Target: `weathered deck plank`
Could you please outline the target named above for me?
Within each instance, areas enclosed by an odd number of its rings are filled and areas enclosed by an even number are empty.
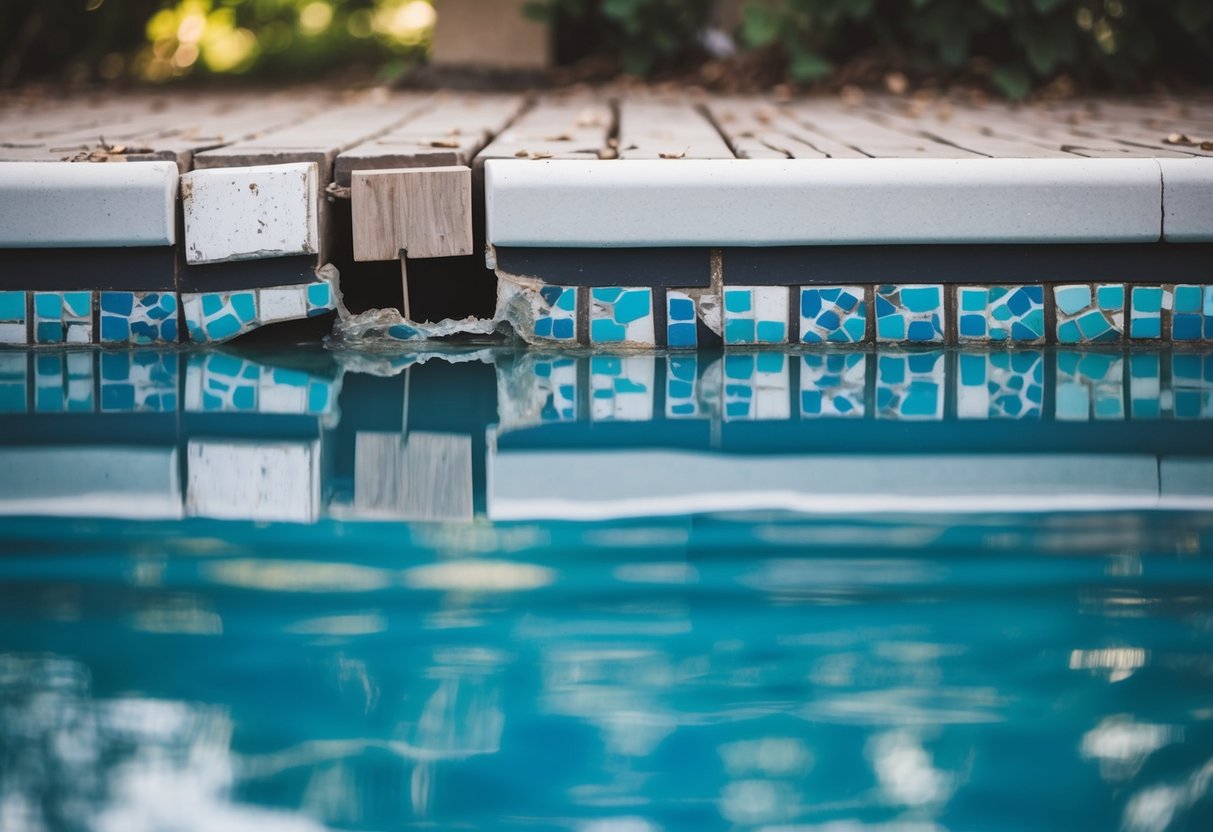
[[[352,172],[358,170],[469,165],[480,150],[519,116],[527,100],[521,96],[480,95],[445,97],[434,101],[431,107],[382,135],[346,150],[337,157],[333,181],[340,186],[349,186]]]
[[[856,108],[849,108],[832,101],[806,101],[787,105],[787,112],[799,123],[815,132],[851,147],[872,158],[982,158],[981,154],[943,143],[927,137],[913,136],[866,118],[863,111]]]
[[[605,102],[585,97],[546,97],[520,117],[477,154],[474,161],[478,165],[489,159],[509,158],[556,159],[598,159],[612,151],[609,141],[614,123],[614,115],[610,106]]]
[[[699,108],[687,101],[667,101],[652,99],[626,99],[619,104],[619,158],[626,159],[732,159],[736,156],[718,130]]]

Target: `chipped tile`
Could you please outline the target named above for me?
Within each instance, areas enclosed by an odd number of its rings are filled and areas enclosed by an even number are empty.
[[[942,284],[922,285],[882,285],[877,288],[875,301],[877,341],[889,343],[942,343],[944,339],[944,301]]]
[[[573,342],[577,341],[576,321],[577,287],[543,286],[538,292],[541,303],[537,304],[533,331],[535,336],[540,339],[562,342]]]
[[[698,345],[698,330],[696,300],[686,292],[677,290],[668,290],[667,295],[667,346],[671,349],[695,349]]]
[[[0,344],[12,344],[23,345],[29,343],[28,319],[26,305],[27,297],[25,291],[0,291]]]
[[[1171,337],[1172,341],[1187,342],[1205,340],[1213,340],[1213,286],[1185,285],[1174,286],[1173,309],[1171,320]]]
[[[197,343],[215,343],[227,340],[254,329],[259,325],[257,313],[257,298],[255,290],[188,294],[181,295],[186,324],[191,340]]]
[[[800,418],[839,417],[861,418],[865,415],[867,355],[862,353],[848,353],[808,354],[800,357]]]
[[[1171,310],[1173,303],[1172,291],[1168,287],[1158,286],[1132,286],[1130,293],[1130,307],[1129,336],[1134,339],[1162,340],[1163,332],[1163,310]]]
[[[1028,343],[1044,341],[1046,333],[1044,310],[1044,287],[1035,285],[1020,286],[964,286],[956,288],[957,336],[961,342],[1001,342],[1010,341]]]
[[[121,344],[146,345],[175,343],[178,339],[177,312],[177,296],[172,292],[102,291],[99,298],[100,343],[105,344]]]
[[[784,344],[788,342],[788,314],[789,288],[781,286],[764,286],[760,287],[726,286],[724,292],[723,338],[726,345],[765,345]]]
[[[590,319],[590,343],[596,345],[622,345],[627,344],[653,346],[655,342],[652,290],[648,288],[596,287],[591,290]]]
[[[1125,286],[1121,284],[1068,284],[1053,287],[1057,324],[1057,340],[1062,344],[1118,342],[1123,335],[1125,319]]]
[[[87,344],[93,342],[93,320],[92,303],[93,293],[89,291],[67,291],[63,292],[35,292],[33,296],[33,326],[34,344]]]
[[[861,343],[866,339],[867,331],[865,291],[863,286],[814,287],[800,287],[800,341],[805,344],[830,343]]]

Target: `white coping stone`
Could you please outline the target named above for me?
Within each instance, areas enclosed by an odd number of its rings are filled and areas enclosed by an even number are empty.
[[[0,162],[0,248],[55,248],[169,246],[176,243],[175,212],[179,170],[173,162],[86,163],[50,162]]]
[[[310,162],[273,165],[197,170],[182,176],[182,193],[186,262],[200,264],[314,254],[318,252],[318,192],[316,164]]]
[[[593,247],[634,246],[755,246],[831,244],[1156,242],[1161,238],[1162,194],[1160,170],[1154,159],[952,159],[656,160],[489,160],[486,164],[486,202],[488,241],[498,246]]]
[[[183,512],[176,447],[130,447],[114,446],[109,447],[49,447],[11,448],[0,450],[0,469],[7,473],[0,481],[0,515],[74,516],[179,519]]]
[[[1163,224],[1164,238],[1170,242],[1204,242],[1213,241],[1213,158],[1203,157],[1188,159],[1159,159],[1163,177]]]
[[[186,508],[188,515],[215,518],[312,523],[320,517],[320,441],[266,443],[243,441],[191,439],[187,447],[187,479]]]
[[[551,519],[577,520],[676,515],[711,511],[782,510],[808,514],[864,512],[1047,512],[1073,510],[1153,509],[1162,506],[1158,458],[1153,455],[943,455],[742,457],[685,451],[509,451],[490,453],[488,515],[492,520]],[[1213,509],[1213,495],[1185,495],[1184,507],[1199,505]]]

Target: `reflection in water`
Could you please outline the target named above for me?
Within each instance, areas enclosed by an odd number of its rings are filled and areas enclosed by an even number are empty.
[[[0,570],[0,829],[19,830],[511,828],[567,830],[844,829],[1198,829],[1213,826],[1213,652],[1211,363],[1204,354],[877,352],[683,357],[561,357],[468,349],[454,361],[330,354],[60,354],[61,375],[41,355],[3,354]],[[1092,496],[1118,513],[1077,511]]]

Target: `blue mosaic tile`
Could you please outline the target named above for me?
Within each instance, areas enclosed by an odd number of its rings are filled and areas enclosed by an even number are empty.
[[[25,352],[0,352],[0,413],[23,413],[27,411],[27,395],[28,375],[27,356]]]
[[[327,280],[307,285],[306,292],[307,317],[315,317],[335,311],[337,307],[336,302],[336,293],[332,284]]]
[[[540,300],[534,320],[534,335],[539,339],[568,342],[576,342],[576,308],[578,289],[574,287],[544,286],[539,291]]]
[[[591,402],[591,418],[595,421],[650,421],[653,417],[655,373],[655,362],[652,356],[593,355],[590,360]]]
[[[33,321],[33,341],[38,344],[87,344],[93,341],[92,291],[66,291],[62,292],[35,292],[33,299],[34,314]]]
[[[785,420],[790,418],[791,411],[790,386],[790,357],[782,353],[764,352],[726,355],[723,360],[723,411],[725,421],[766,420]]]
[[[104,412],[172,412],[178,410],[178,366],[176,354],[152,350],[134,350],[118,352],[102,352],[99,357],[100,377],[100,409]]]
[[[706,415],[699,398],[699,367],[698,356],[693,355],[672,356],[668,359],[666,367],[666,417],[672,419],[698,418]]]
[[[1130,291],[1129,334],[1132,339],[1161,340],[1163,333],[1163,309],[1172,309],[1172,293],[1169,288],[1160,286],[1133,286]]]
[[[863,286],[800,287],[800,340],[804,344],[835,343],[861,343],[867,336],[866,305]]]
[[[750,345],[783,344],[788,342],[788,307],[789,287],[771,286],[756,287],[728,286],[724,290],[723,338],[726,345]]]
[[[1044,375],[1044,354],[1035,350],[981,353],[963,353],[958,356],[956,369],[957,417],[969,419],[1040,419],[1043,411]]]
[[[216,343],[230,339],[258,327],[256,290],[191,294],[182,295],[182,302],[187,330],[191,340],[197,343]]]
[[[1192,353],[1173,353],[1171,359],[1172,405],[1174,419],[1184,420],[1213,418],[1213,355]]]
[[[1171,319],[1171,337],[1173,341],[1190,341],[1213,340],[1213,286],[1187,285],[1178,285],[1174,287],[1173,308]]]
[[[651,288],[596,287],[591,290],[590,317],[590,343],[596,345],[625,344],[653,345],[655,341],[654,321]]]
[[[1073,284],[1054,287],[1054,299],[1056,310],[1058,343],[1066,344],[1118,342],[1123,335],[1125,316],[1125,287],[1120,284],[1107,284],[1095,286],[1087,284]]]
[[[944,339],[944,305],[943,286],[937,285],[882,285],[877,288],[875,300],[877,341],[890,343],[941,343]]]
[[[29,338],[28,319],[26,306],[27,298],[25,291],[0,291],[0,344],[29,344]]]
[[[38,354],[34,358],[35,382],[34,408],[39,412],[92,412],[94,408],[93,357],[91,353],[71,353],[54,352]]]
[[[848,352],[847,353],[805,354],[800,358],[800,418],[842,417],[861,418],[865,415],[867,363],[867,354]]]
[[[1062,421],[1123,420],[1125,413],[1123,381],[1124,375],[1124,361],[1121,355],[1060,350],[1056,354],[1055,418]]]
[[[875,398],[877,418],[905,420],[939,420],[943,418],[945,402],[945,360],[943,351],[932,351],[917,353],[885,353],[877,356]]]
[[[666,299],[667,313],[667,347],[671,349],[695,349],[698,345],[697,307],[695,299],[686,292],[677,290],[668,290]]]
[[[177,296],[172,291],[158,292],[102,291],[99,298],[100,343],[105,344],[149,345],[175,343],[178,339],[177,312]]]
[[[957,312],[957,338],[963,342],[1001,342],[1010,341],[1027,343],[1043,341],[1046,334],[1044,311],[1044,287],[1035,285],[1021,286],[965,286],[956,288]]]

